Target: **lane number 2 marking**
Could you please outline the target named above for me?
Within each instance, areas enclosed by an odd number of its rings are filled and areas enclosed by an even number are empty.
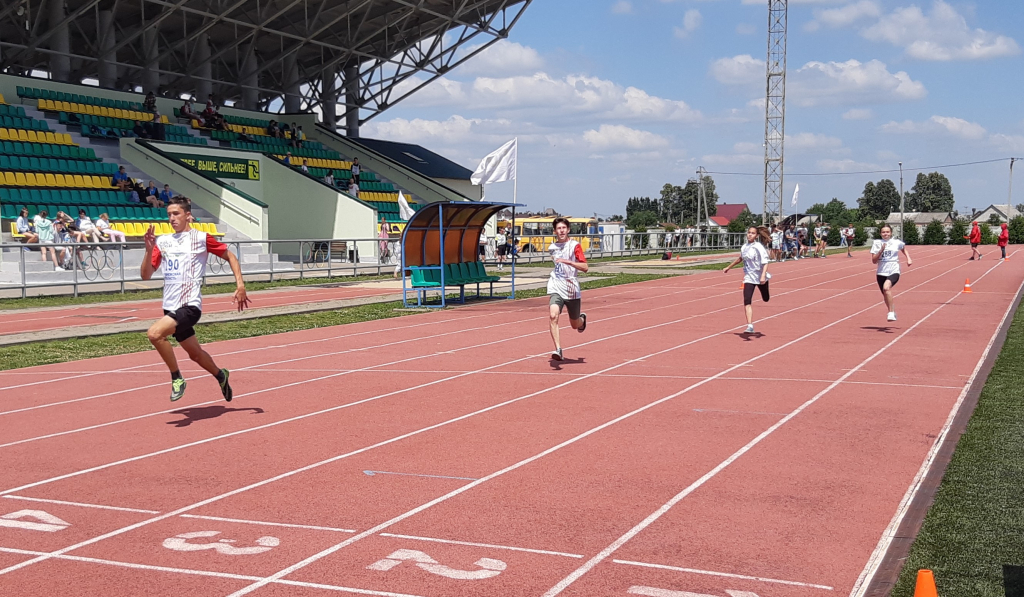
[[[456,580],[481,580],[497,576],[508,567],[504,561],[488,558],[481,558],[474,563],[481,570],[461,570],[452,568],[439,563],[427,554],[416,550],[401,549],[392,553],[387,557],[366,567],[371,570],[388,571],[406,561],[413,562],[421,569],[429,573]]]
[[[228,539],[220,539],[216,541],[204,543],[192,543],[187,540],[208,537],[214,537],[222,533],[218,531],[198,531],[181,534],[163,541],[163,547],[173,550],[187,552],[212,549],[223,555],[235,556],[240,555],[252,555],[267,552],[280,544],[280,540],[276,537],[266,536],[256,540],[256,546],[246,547],[236,547],[230,544],[236,540]]]

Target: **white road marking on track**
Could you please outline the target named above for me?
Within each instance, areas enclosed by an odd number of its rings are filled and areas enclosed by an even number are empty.
[[[899,504],[893,517],[883,533],[864,568],[858,578],[851,593],[851,597],[863,597],[869,589],[871,581],[881,565],[887,552],[895,538],[898,530],[908,512],[924,481],[935,462],[939,451],[949,434],[953,423],[991,350],[1001,330],[1012,315],[1013,302],[1011,302],[1004,313],[1000,322],[993,333],[975,367],[949,414],[940,432],[935,439],[915,477]],[[975,283],[986,276],[1001,263],[1006,263],[998,260],[995,265],[978,278]],[[1017,290],[1018,295],[1024,283]]]
[[[249,581],[260,580],[262,577],[227,573],[168,567],[133,563],[79,556],[61,555],[54,555],[56,559],[142,570],[211,577]],[[327,590],[382,597],[421,597],[416,595],[363,589],[307,582],[286,580],[280,580],[273,583],[282,585]],[[46,556],[48,552],[43,552],[0,547],[0,552],[22,555],[37,556]]]
[[[764,577],[722,572],[688,568],[616,559],[612,562],[619,564],[675,571],[701,575],[717,576],[729,578],[748,580],[787,585],[821,589],[831,591],[835,589],[831,586],[770,578]]]
[[[4,495],[3,498],[54,504],[73,506],[77,507],[101,509],[117,511],[131,512],[151,514],[159,514],[159,511],[120,507],[102,505],[67,501],[47,499],[13,495]]]
[[[439,543],[470,546],[490,548],[531,553],[581,559],[584,555],[552,551],[492,544],[460,541],[419,536],[385,533],[380,533],[380,536],[387,537]]]
[[[944,307],[961,295],[957,293],[871,355],[854,368],[750,441],[710,471],[688,486],[650,515],[632,528],[553,587],[544,593],[543,597],[555,597],[638,534],[659,519],[680,501],[701,487],[788,422],[813,405],[848,377],[883,353],[902,339]],[[947,274],[946,272],[918,285],[919,286]],[[831,327],[834,323],[824,326],[821,330]]]
[[[316,530],[347,533],[355,533],[355,530],[321,526],[273,522],[251,520],[186,514],[183,514],[179,517],[186,518],[207,520],[266,526],[270,526]]]
[[[716,378],[735,370],[739,366],[731,367],[675,393],[657,400],[602,424],[539,453],[461,487],[391,519],[307,558],[241,590],[231,594],[229,597],[239,597],[256,590],[275,579],[282,578],[362,539],[379,533],[390,527],[431,507],[461,494],[486,482],[531,463],[615,424],[677,397],[703,385]],[[804,335],[773,349],[764,352],[744,362],[744,364],[755,361],[785,349],[805,339],[877,307],[873,305],[820,327]],[[577,571],[590,569],[600,561],[604,559],[615,550],[606,550],[586,563]],[[792,413],[753,441],[759,443],[761,437],[765,437],[796,414]],[[581,379],[587,379],[585,377],[571,380],[534,394],[540,394],[559,389]],[[702,340],[698,339],[678,346],[653,353],[647,357],[668,353],[686,345]],[[728,464],[717,467],[700,481],[701,484],[722,469]],[[912,288],[916,288],[948,274],[951,269]],[[563,587],[555,591],[561,584],[547,592],[544,597],[560,593]],[[625,363],[608,368],[602,371],[614,370],[637,360],[632,359]],[[814,398],[794,412],[798,414],[818,398]],[[816,301],[791,310],[794,311],[814,304],[821,301]],[[832,296],[841,296],[851,291],[847,291]],[[738,328],[734,327],[723,333],[728,333]],[[11,567],[21,566],[30,564],[23,563]],[[823,396],[827,389],[817,396]],[[718,333],[708,337],[722,335]],[[0,574],[4,574],[5,570],[0,570]],[[914,329],[919,323],[909,329]],[[747,445],[752,447],[753,443]],[[69,550],[76,548],[72,546]],[[733,455],[738,459],[738,455]]]

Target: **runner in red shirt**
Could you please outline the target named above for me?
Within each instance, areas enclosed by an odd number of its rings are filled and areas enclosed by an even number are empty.
[[[563,309],[568,309],[571,327],[581,333],[586,329],[587,321],[586,314],[581,312],[581,287],[576,273],[588,271],[588,265],[582,248],[578,242],[569,238],[570,226],[566,218],[559,217],[554,220],[553,227],[556,237],[555,241],[550,245],[548,250],[554,262],[554,269],[550,275],[547,287],[549,298],[549,320],[550,332],[555,348],[551,355],[551,360],[562,361],[564,357],[560,343],[559,330],[559,319]]]
[[[982,255],[978,248],[982,241],[982,236],[977,220],[972,223],[972,228],[968,236],[965,237],[971,245],[972,249],[972,255],[970,260],[981,259]]]
[[[202,301],[201,286],[208,257],[211,253],[227,260],[235,277],[237,287],[233,299],[241,312],[249,304],[238,260],[225,245],[206,233],[192,228],[190,224],[192,218],[190,200],[184,197],[173,197],[167,206],[168,220],[175,233],[156,237],[153,225],[149,226],[145,234],[146,253],[141,266],[141,278],[148,281],[159,267],[163,266],[164,281],[163,316],[148,329],[147,336],[170,370],[172,379],[171,401],[178,401],[184,394],[186,383],[180,372],[173,348],[166,338],[172,335],[191,358],[216,378],[225,400],[231,401],[233,394],[229,381],[229,371],[218,367],[196,338],[194,327],[201,317]]]

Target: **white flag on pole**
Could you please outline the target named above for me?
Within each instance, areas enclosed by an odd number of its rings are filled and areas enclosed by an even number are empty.
[[[508,142],[484,158],[471,177],[471,182],[476,185],[501,182],[516,179],[517,145],[517,138]]]
[[[414,216],[415,212],[410,206],[407,201],[405,197],[400,190],[398,196],[398,201],[400,213],[400,218],[404,220],[410,220]]]
[[[796,207],[798,203],[799,191],[799,185],[798,183],[795,187],[794,192],[791,203],[792,207]]]

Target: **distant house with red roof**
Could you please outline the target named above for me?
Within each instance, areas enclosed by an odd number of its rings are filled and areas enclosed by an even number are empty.
[[[712,219],[721,218],[725,219],[723,226],[726,225],[739,216],[743,210],[748,209],[747,204],[718,204],[716,214]]]

